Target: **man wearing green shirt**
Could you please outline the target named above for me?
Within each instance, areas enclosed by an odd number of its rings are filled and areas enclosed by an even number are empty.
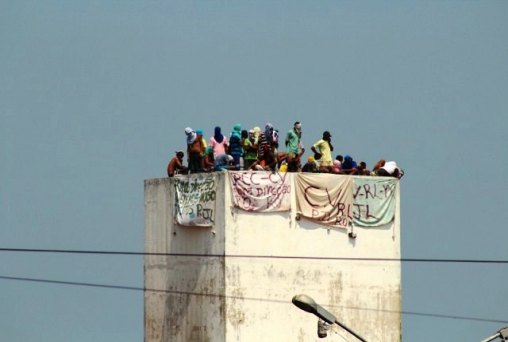
[[[302,127],[301,123],[297,121],[294,125],[292,129],[288,131],[285,142],[287,147],[286,154],[286,160],[288,165],[287,172],[294,172],[298,171],[299,165],[299,160],[301,148],[301,141]]]

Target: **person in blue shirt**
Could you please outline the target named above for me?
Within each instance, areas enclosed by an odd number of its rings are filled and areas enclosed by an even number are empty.
[[[233,166],[234,158],[230,155],[226,154],[222,154],[215,157],[214,166],[214,171],[220,171],[234,169],[234,164]]]

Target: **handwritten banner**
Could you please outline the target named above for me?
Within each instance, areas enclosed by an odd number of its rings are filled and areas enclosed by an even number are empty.
[[[391,222],[394,218],[395,212],[395,192],[398,182],[396,178],[374,177],[354,177],[354,189],[353,196],[354,200],[353,209],[353,224],[356,226],[371,227],[384,225]]]
[[[247,211],[265,212],[286,211],[290,211],[291,195],[291,188],[288,173],[276,173],[261,171],[228,171],[232,191],[233,205]]]
[[[346,228],[350,225],[352,217],[351,213],[353,205],[353,181],[351,176],[336,175],[330,174],[312,174],[300,173],[295,175],[295,183],[298,214],[311,220],[335,227],[342,228]]]
[[[215,173],[203,173],[201,174],[194,174],[184,177],[177,177],[173,178],[174,182],[175,196],[175,218],[177,223],[184,226],[197,226],[208,227],[213,226],[215,219],[216,189],[217,180]]]

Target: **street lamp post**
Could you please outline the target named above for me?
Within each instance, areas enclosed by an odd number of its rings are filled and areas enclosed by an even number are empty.
[[[351,329],[342,323],[338,321],[336,317],[320,305],[315,302],[312,298],[304,294],[296,295],[292,298],[292,303],[299,308],[307,312],[311,313],[315,315],[324,321],[329,324],[334,324],[334,323],[338,325],[361,341],[366,342],[366,340]]]
[[[487,342],[492,341],[498,338],[498,337],[502,339],[502,341],[508,341],[508,326],[499,330],[496,334],[491,336],[486,339],[482,340],[482,342]]]

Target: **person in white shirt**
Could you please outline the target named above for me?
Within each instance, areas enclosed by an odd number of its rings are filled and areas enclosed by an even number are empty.
[[[395,177],[400,179],[404,174],[404,171],[399,168],[395,161],[387,161],[377,172],[377,176],[382,176]]]

